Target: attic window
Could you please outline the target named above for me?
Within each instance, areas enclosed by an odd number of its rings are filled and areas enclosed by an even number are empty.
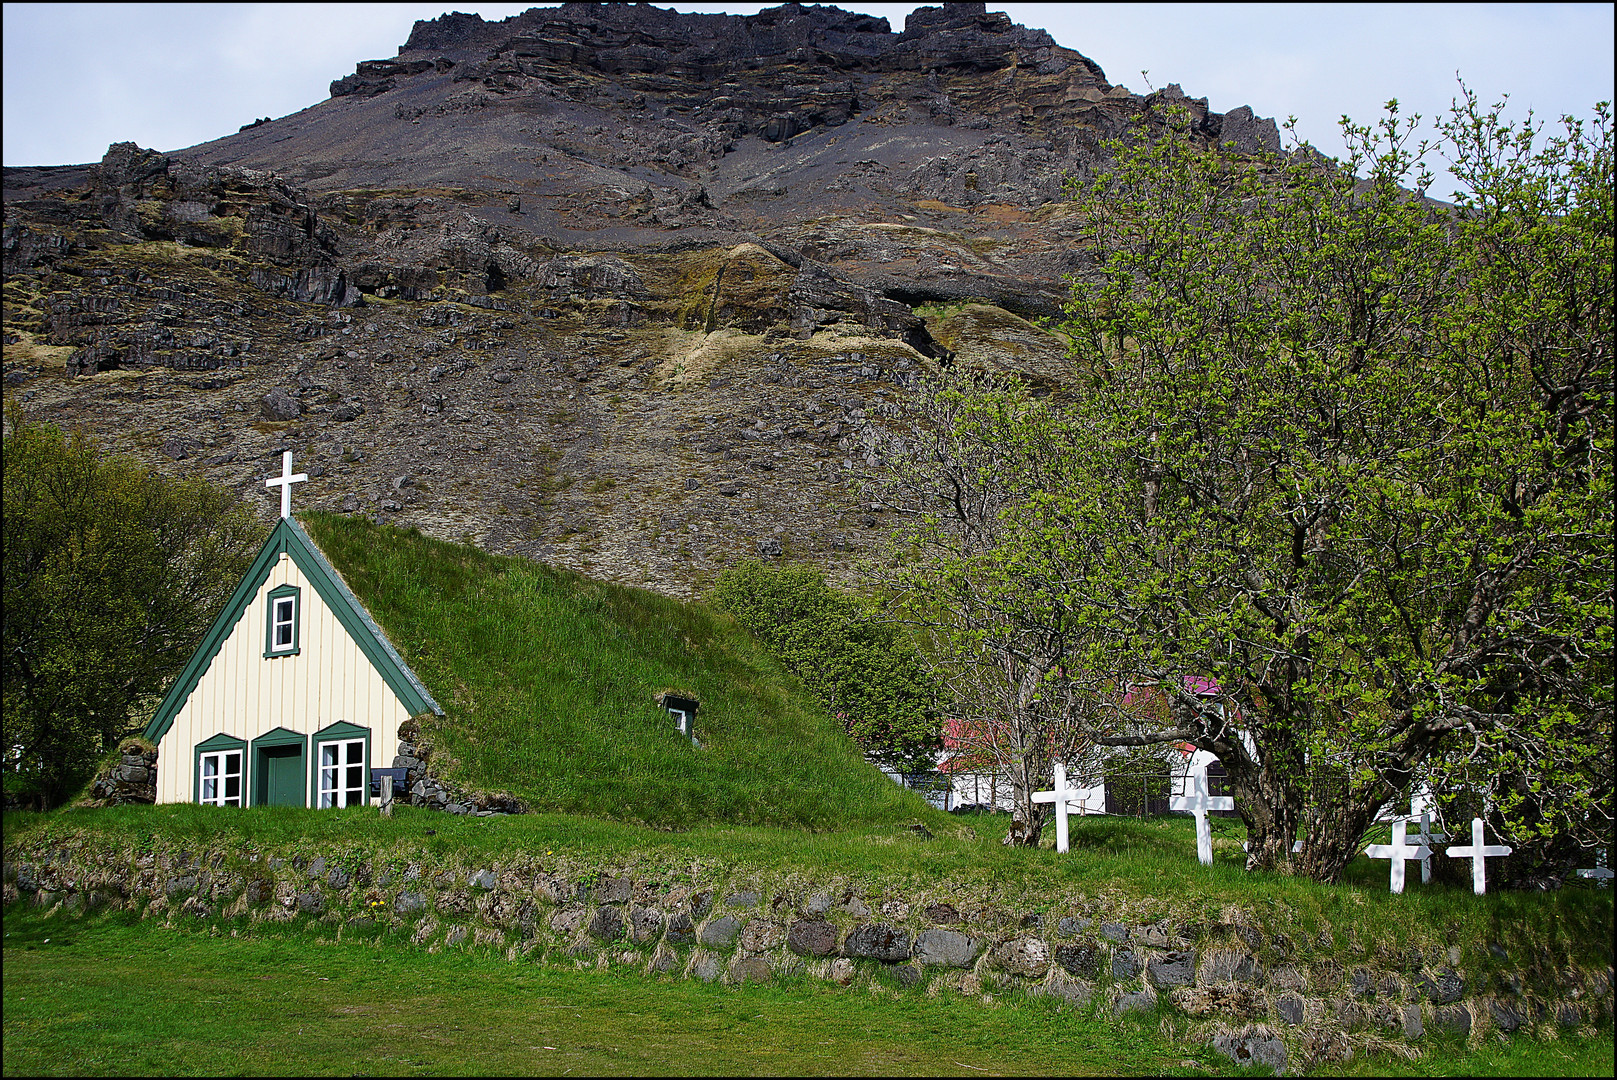
[[[656,702],[668,712],[678,731],[695,742],[694,720],[699,704],[697,699],[665,692],[657,696]]]
[[[300,590],[297,586],[283,585],[271,591],[268,598],[265,657],[295,655],[299,653],[299,624]]]

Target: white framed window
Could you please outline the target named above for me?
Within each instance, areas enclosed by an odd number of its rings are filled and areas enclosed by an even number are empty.
[[[278,651],[292,647],[295,622],[295,600],[289,597],[276,599],[273,621],[273,646]]]
[[[266,621],[265,658],[295,655],[299,654],[299,612],[301,591],[297,586],[281,585],[269,593]]]
[[[319,781],[319,808],[327,808],[357,805],[364,802],[366,771],[365,751],[366,739],[360,739],[320,742]]]
[[[243,764],[246,756],[241,749],[202,753],[200,757],[200,785],[199,802],[210,805],[239,807],[243,805]]]

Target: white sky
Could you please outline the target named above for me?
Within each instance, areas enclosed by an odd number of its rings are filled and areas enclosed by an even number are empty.
[[[1398,97],[1405,114],[1441,115],[1456,92],[1456,71],[1489,102],[1508,92],[1518,120],[1530,106],[1540,118],[1590,114],[1593,103],[1613,99],[1613,6],[1608,4],[1400,5],[988,4],[1027,26],[1040,27],[1100,64],[1111,81],[1144,93],[1143,68],[1157,88],[1173,81],[1220,112],[1246,103],[1263,116],[1298,116],[1301,135],[1329,154],[1341,153],[1336,122],[1343,113],[1365,123],[1377,117],[1387,98]],[[530,6],[517,4],[4,4],[4,163],[11,166],[99,161],[110,142],[127,141],[166,151],[227,135],[260,116],[280,117],[325,99],[329,82],[351,72],[356,61],[393,56],[415,20],[463,9],[497,20]],[[839,6],[887,17],[897,31],[915,5],[850,2]],[[681,10],[754,12],[765,4],[672,4]]]

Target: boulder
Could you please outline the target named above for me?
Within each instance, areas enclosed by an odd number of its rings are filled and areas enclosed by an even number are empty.
[[[1094,978],[1099,971],[1100,963],[1100,948],[1095,942],[1089,941],[1058,946],[1055,952],[1055,961],[1071,975],[1083,978]]]
[[[844,957],[853,958],[872,959],[888,962],[896,962],[908,959],[911,954],[911,942],[908,934],[885,924],[860,925],[848,934],[843,946]]]
[[[916,963],[926,966],[970,967],[981,950],[981,944],[967,935],[956,931],[941,929],[928,929],[917,936],[913,955]]]
[[[600,941],[607,942],[616,940],[624,934],[624,920],[620,909],[612,905],[605,905],[597,909],[588,927],[590,935]]]
[[[1277,1074],[1284,1073],[1288,1058],[1284,1041],[1273,1030],[1260,1026],[1253,1026],[1236,1031],[1228,1031],[1215,1035],[1211,1043],[1213,1048],[1229,1057],[1236,1065],[1244,1067],[1258,1065],[1267,1067]]]
[[[260,400],[260,409],[263,416],[272,421],[284,422],[298,419],[303,410],[299,402],[284,390],[277,388],[265,394]]]
[[[1147,975],[1152,985],[1160,989],[1192,985],[1194,981],[1196,954],[1192,951],[1179,951],[1151,957],[1147,962]]]
[[[742,927],[740,920],[733,916],[726,914],[713,919],[702,928],[700,935],[700,941],[703,946],[725,948],[733,945]]]
[[[999,943],[990,952],[988,963],[996,969],[1006,973],[1026,978],[1042,978],[1050,968],[1050,952],[1047,944],[1038,938],[1022,937]]]
[[[787,947],[796,954],[807,957],[818,957],[830,955],[837,951],[837,932],[835,927],[823,919],[805,919],[794,923],[787,934]]]

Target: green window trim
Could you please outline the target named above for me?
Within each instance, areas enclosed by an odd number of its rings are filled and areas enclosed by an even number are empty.
[[[239,805],[243,807],[249,805],[250,756],[247,741],[224,733],[219,733],[194,746],[193,790],[192,803],[202,804],[202,760],[205,755],[235,751],[241,754]]]
[[[301,588],[288,584],[277,587],[268,593],[266,607],[266,632],[264,656],[266,659],[300,655],[301,599]],[[290,642],[278,647],[276,642],[277,618],[277,607],[285,600],[291,600]]]
[[[310,805],[320,808],[321,789],[322,748],[325,744],[364,739],[363,772],[359,802],[351,805],[369,805],[369,799],[372,741],[370,729],[342,721],[338,721],[314,733],[311,739],[313,749],[310,772]],[[338,763],[339,775],[342,765]]]
[[[251,744],[249,758],[251,762],[253,784],[251,788],[251,805],[265,805],[268,801],[268,794],[264,787],[267,781],[260,757],[263,750],[270,748],[295,745],[300,748],[300,753],[307,755],[308,739],[306,735],[282,727],[278,727],[254,739]],[[309,802],[306,771],[300,770],[300,775],[304,776],[304,787],[302,805],[307,806]]]

